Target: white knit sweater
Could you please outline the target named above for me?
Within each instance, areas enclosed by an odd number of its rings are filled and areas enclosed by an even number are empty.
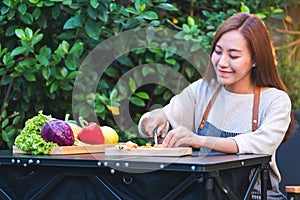
[[[272,155],[272,159],[270,166],[280,181],[280,174],[276,165],[275,157],[276,151],[283,139],[290,122],[291,102],[289,96],[284,92],[275,88],[270,88],[262,91],[260,97],[258,124],[258,129],[252,133],[252,118],[253,94],[241,94],[231,93],[223,88],[214,103],[211,110],[207,121],[215,126],[219,129],[227,132],[244,133],[232,138],[236,141],[240,154],[245,153],[268,154]],[[192,130],[196,133],[201,119],[209,101],[216,88],[212,83],[210,87],[205,81],[201,79],[189,85],[182,93],[173,97],[168,105],[164,107],[168,120],[172,127],[176,127],[182,125]]]

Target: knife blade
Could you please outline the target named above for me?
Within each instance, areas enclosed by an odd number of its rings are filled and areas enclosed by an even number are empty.
[[[155,145],[158,145],[158,139],[157,132],[157,128],[158,127],[154,128],[153,132],[154,142]]]

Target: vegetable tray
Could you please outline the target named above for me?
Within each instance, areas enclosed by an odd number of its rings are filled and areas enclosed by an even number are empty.
[[[135,156],[179,156],[192,155],[192,148],[190,147],[186,147],[166,148],[154,148],[156,147],[147,148],[139,147],[135,149],[117,149],[116,147],[113,147],[109,148],[105,148],[105,155],[122,155]]]
[[[76,146],[64,146],[52,147],[51,152],[50,150],[49,155],[60,155],[77,154],[96,153],[100,153],[105,152],[105,148],[116,146],[113,144],[100,144],[98,145],[94,145]],[[19,149],[15,146],[13,148],[13,154],[32,154],[29,152],[25,152]]]

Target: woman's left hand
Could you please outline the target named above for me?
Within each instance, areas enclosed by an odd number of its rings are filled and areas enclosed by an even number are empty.
[[[195,148],[199,148],[200,146],[200,137],[196,134],[190,130],[183,126],[178,126],[180,127],[175,128],[168,132],[162,144],[167,147],[172,147],[187,146],[191,146]]]

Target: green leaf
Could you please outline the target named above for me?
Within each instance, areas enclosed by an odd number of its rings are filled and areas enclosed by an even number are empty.
[[[275,14],[279,14],[284,13],[284,10],[279,8],[277,8],[273,10],[272,13]]]
[[[111,77],[116,78],[120,75],[119,74],[117,70],[111,67],[110,67],[105,70],[105,74]]]
[[[138,92],[134,94],[136,95],[136,96],[142,99],[144,99],[148,100],[150,98],[148,93],[144,92]]]
[[[141,5],[140,10],[142,13],[146,8],[146,4],[145,3]]]
[[[141,12],[138,10],[138,11],[131,7],[129,7],[125,9],[126,12],[131,13],[137,15]]]
[[[66,67],[70,70],[74,70],[78,67],[77,66],[74,60],[68,59],[66,59],[65,62]]]
[[[174,65],[178,62],[174,59],[165,59],[165,62],[172,65]]]
[[[118,5],[114,2],[112,2],[109,7],[109,11],[112,12],[116,10],[117,6]]]
[[[12,57],[22,54],[27,51],[27,47],[24,47],[20,46],[22,47],[17,47],[14,49],[13,50],[11,53],[11,55]]]
[[[154,27],[159,26],[160,25],[160,21],[158,20],[154,20],[150,22],[150,25]]]
[[[97,0],[90,0],[90,4],[93,8],[97,8],[99,4]]]
[[[15,29],[15,32],[16,36],[22,40],[25,40],[26,39],[25,32],[21,29]]]
[[[117,96],[117,90],[114,88],[110,93],[110,100],[114,100]]]
[[[77,16],[72,17],[68,19],[64,25],[63,29],[73,29],[82,25],[82,21],[80,16],[77,15]]]
[[[21,15],[20,17],[21,21],[25,23],[26,24],[31,25],[33,22],[33,17],[30,13],[26,12],[28,13],[25,13],[25,15]]]
[[[6,119],[2,121],[2,126],[1,124],[2,129],[7,126],[7,125],[9,121],[10,120]]]
[[[33,47],[35,45],[43,39],[43,34],[39,34],[35,35],[32,39],[31,45],[32,43]]]
[[[99,40],[101,30],[101,26],[95,21],[90,19],[89,18],[85,25],[85,30],[89,37],[95,40]]]
[[[23,75],[27,81],[32,82],[36,81],[36,78],[34,74],[25,74]]]
[[[173,5],[169,3],[160,3],[157,7],[164,10],[171,11],[177,11],[178,9]]]
[[[192,67],[185,67],[185,71],[188,77],[191,78],[192,78],[195,73],[194,68]]]
[[[61,14],[59,6],[61,6],[57,4],[57,5],[52,8],[51,15],[53,19],[55,19],[59,18],[60,14]]]
[[[69,47],[70,46],[68,42],[67,41],[63,41],[61,44],[61,46],[64,52],[67,53],[68,53]]]
[[[135,9],[136,11],[140,11],[141,9],[140,8],[141,4],[140,0],[135,0],[134,3]]]
[[[145,106],[145,102],[139,98],[132,96],[134,97],[130,97],[130,102],[135,105],[141,107]]]
[[[134,79],[130,77],[129,80],[129,85],[131,92],[134,92],[136,89],[136,84],[134,80],[132,80]]]
[[[20,65],[26,67],[27,69],[31,68],[29,69],[34,70],[34,67],[33,67],[36,63],[36,59],[31,57],[27,57],[27,58],[19,62]]]
[[[265,19],[266,17],[266,15],[262,13],[256,13],[255,15],[259,17],[261,19]]]
[[[73,71],[69,73],[68,74],[66,78],[67,79],[71,80],[76,78],[76,76],[80,73],[77,71]]]
[[[129,56],[124,57],[126,56],[121,56],[117,58],[117,61],[121,64],[129,67],[133,67],[134,65]]]
[[[64,84],[60,84],[59,87],[60,88],[65,91],[70,91],[74,88],[73,87],[70,83],[66,83]]]
[[[158,19],[158,17],[157,13],[156,13],[153,11],[148,11],[143,13],[139,16],[141,16],[145,19],[149,20],[153,20]]]
[[[68,70],[64,67],[63,66],[60,70],[60,74],[64,77],[66,77],[68,73]]]
[[[47,58],[45,56],[41,55],[36,55],[35,57],[40,64],[42,64],[42,65],[47,67],[49,62]]]
[[[75,53],[79,51],[83,50],[84,45],[83,42],[79,42],[81,41],[77,42],[74,44],[69,52],[71,54]]]
[[[40,0],[29,0],[29,2],[33,4],[37,4]]]
[[[41,9],[40,8],[36,8],[33,12],[32,14],[35,20],[38,20],[40,17],[41,13]]]
[[[50,57],[49,58],[51,57],[51,49],[49,47],[45,46],[43,46],[39,51],[40,54],[46,57]]]
[[[4,15],[8,13],[10,10],[10,8],[5,6],[3,6],[0,10],[0,12],[3,16],[4,19]],[[2,21],[2,20],[1,19],[1,21]]]
[[[96,20],[97,18],[97,14],[98,16],[97,11],[97,10],[91,6],[88,6],[87,10],[88,16],[92,19]]]
[[[11,0],[3,0],[3,2],[6,6],[10,7],[12,2]]]
[[[28,40],[31,40],[33,36],[33,31],[28,27],[26,27],[25,30],[25,35]]]
[[[95,111],[97,112],[95,113],[101,113],[105,111],[106,109],[104,105],[102,104],[97,104],[96,107]]]
[[[7,115],[7,111],[5,109],[1,114],[1,118],[4,119]]]
[[[60,34],[57,36],[58,39],[63,40],[67,40],[72,39],[76,37],[74,33],[72,32],[64,32]]]
[[[7,14],[7,19],[10,20],[14,18],[15,17],[16,11],[14,10],[10,10]]]
[[[42,74],[45,80],[48,80],[50,78],[51,74],[51,69],[48,67],[46,67],[42,69]]]
[[[187,20],[188,24],[190,27],[195,26],[195,21],[193,17],[190,16],[189,15]]]
[[[240,8],[241,12],[250,13],[250,10],[242,1],[241,6]]]
[[[1,50],[1,44],[0,47],[0,57],[1,57],[6,53],[7,49],[8,48],[5,48]]]
[[[23,3],[19,5],[18,10],[21,15],[24,15],[26,13],[27,9],[27,5]]]
[[[21,118],[20,116],[15,116],[17,117],[14,117],[12,124],[13,125],[15,125],[19,123]]]
[[[57,90],[58,86],[58,82],[56,81],[52,83],[50,87],[50,93],[53,93]]]
[[[104,12],[106,11],[100,13],[99,12],[98,17],[102,22],[107,23],[108,21],[108,12]]]

